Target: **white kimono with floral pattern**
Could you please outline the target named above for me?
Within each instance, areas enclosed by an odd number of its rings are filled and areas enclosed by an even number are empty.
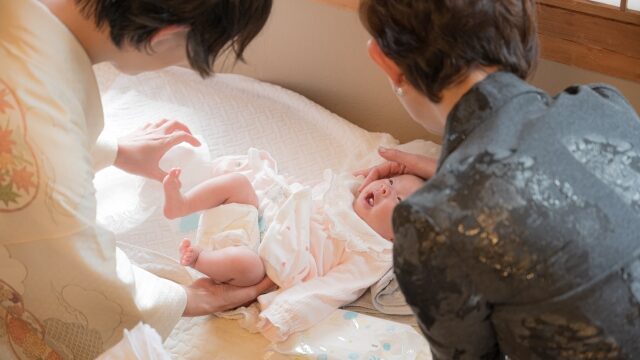
[[[2,359],[92,359],[119,340],[123,330],[143,320],[165,337],[179,319],[186,304],[186,294],[179,285],[152,275],[132,265],[123,252],[116,248],[113,235],[96,225],[96,199],[92,181],[96,170],[112,163],[116,153],[114,144],[95,145],[103,126],[103,116],[98,89],[88,56],[71,32],[41,4],[34,0],[0,0],[0,352]]]

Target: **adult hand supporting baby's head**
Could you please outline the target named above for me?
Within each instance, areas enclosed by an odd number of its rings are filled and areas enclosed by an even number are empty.
[[[358,193],[370,183],[376,180],[404,174],[409,174],[414,175],[426,180],[432,177],[435,173],[437,166],[437,160],[426,156],[410,153],[396,149],[391,149],[380,147],[378,151],[381,157],[388,161],[367,169],[360,170],[354,173],[355,176],[365,176],[365,180],[359,188]]]
[[[183,142],[187,142],[193,146],[200,146],[200,141],[194,137],[188,127],[179,121],[163,119],[155,123],[150,123],[121,138],[118,139],[118,150],[116,159],[114,165],[124,171],[158,181],[162,181],[166,174],[159,166],[159,161],[169,149]]]

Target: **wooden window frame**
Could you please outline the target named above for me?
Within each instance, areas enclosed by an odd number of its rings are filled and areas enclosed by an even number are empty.
[[[538,0],[538,18],[541,56],[546,59],[640,83],[640,12],[626,9],[627,0],[622,0],[621,8],[585,0]],[[358,0],[316,0],[356,11],[358,5]]]
[[[640,12],[632,11],[626,9],[627,0],[622,0],[622,8],[584,0],[538,0],[538,17],[541,52],[542,57],[554,61],[606,74],[640,83]]]

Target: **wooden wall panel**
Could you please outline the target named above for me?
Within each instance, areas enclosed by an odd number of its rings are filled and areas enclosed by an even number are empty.
[[[545,59],[565,64],[576,66],[584,69],[607,74],[616,77],[634,81],[640,83],[640,59],[622,55],[618,53],[605,49],[586,46],[567,40],[555,37],[549,37],[541,34],[540,38],[542,54]]]
[[[538,3],[542,5],[553,6],[600,17],[617,20],[617,21],[640,25],[640,13],[633,11],[622,12],[618,7],[593,2],[586,0],[537,0]],[[353,5],[357,5],[358,0],[352,0]],[[626,3],[626,0],[622,0]]]
[[[596,48],[610,50],[631,57],[640,58],[640,26],[604,18],[545,5],[539,5],[538,12],[539,34],[554,37],[572,42],[589,45]]]
[[[610,9],[599,15],[582,11],[588,8],[592,13],[600,8],[574,1],[543,0],[538,4],[538,18],[541,49],[541,56],[546,59],[589,70],[606,74],[640,83],[640,15],[634,15]],[[568,5],[576,3],[573,9],[557,6],[556,3]],[[627,20],[638,20],[637,24]]]

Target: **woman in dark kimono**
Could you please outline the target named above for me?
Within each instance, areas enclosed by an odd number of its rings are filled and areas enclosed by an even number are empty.
[[[436,359],[632,359],[640,358],[640,122],[635,111],[617,90],[607,85],[574,86],[553,97],[525,82],[537,59],[535,0],[365,0],[361,2],[360,17],[373,38],[369,45],[369,54],[388,77],[399,98],[414,120],[443,138],[442,156],[436,164],[425,158],[391,150],[380,152],[389,162],[364,172],[368,181],[391,174],[412,173],[430,179],[424,187],[396,208],[393,221],[395,234],[394,267],[401,288],[414,311]]]

